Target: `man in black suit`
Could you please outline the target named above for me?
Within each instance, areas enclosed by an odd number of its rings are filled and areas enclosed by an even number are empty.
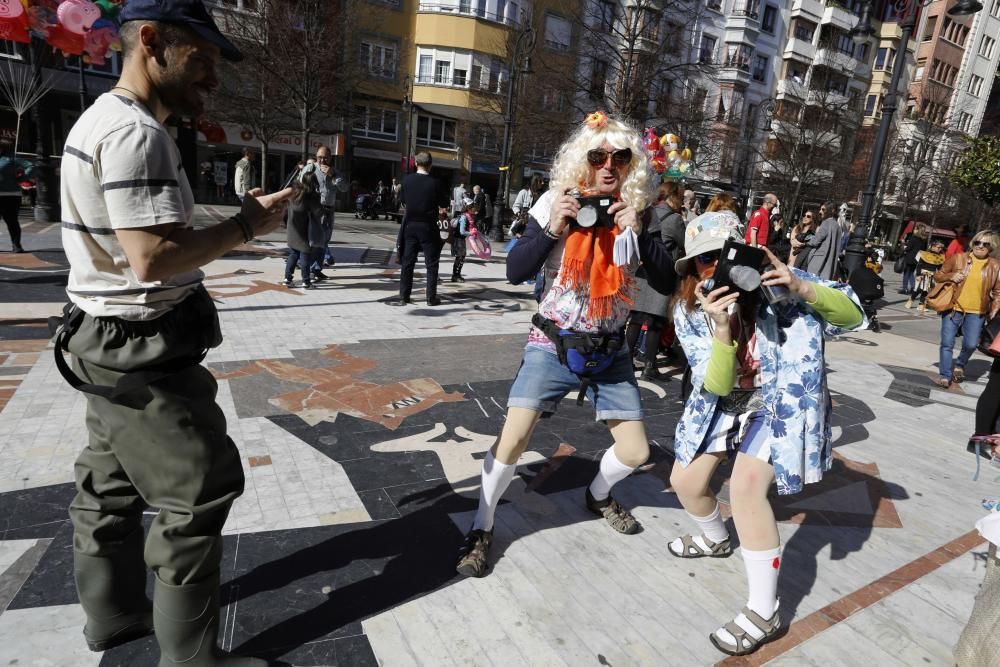
[[[404,177],[401,189],[401,200],[406,208],[399,236],[399,254],[402,264],[399,301],[389,302],[393,305],[403,305],[411,303],[413,273],[419,252],[423,251],[426,270],[426,298],[428,306],[437,306],[441,303],[437,295],[439,260],[442,244],[437,224],[440,215],[447,212],[448,198],[447,193],[438,180],[429,174],[433,160],[428,152],[419,152],[415,157],[417,172]]]

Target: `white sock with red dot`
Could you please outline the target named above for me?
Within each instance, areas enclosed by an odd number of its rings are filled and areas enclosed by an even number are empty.
[[[753,551],[741,547],[748,583],[749,596],[747,607],[765,620],[769,620],[777,610],[778,602],[776,595],[780,561],[780,547],[761,551]],[[741,612],[735,619],[735,623],[756,639],[760,639],[764,634]],[[735,644],[735,638],[723,627],[716,631],[719,638],[728,644]]]

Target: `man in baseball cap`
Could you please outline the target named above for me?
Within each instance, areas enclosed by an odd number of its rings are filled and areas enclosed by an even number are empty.
[[[57,365],[68,382],[86,395],[88,442],[75,463],[77,493],[69,509],[74,531],[74,575],[86,623],[83,634],[91,651],[104,651],[154,632],[160,649],[159,667],[264,666],[265,661],[226,655],[218,649],[221,533],[234,500],[242,494],[245,480],[239,451],[227,432],[226,418],[216,400],[217,383],[201,362],[207,349],[223,342],[216,309],[203,284],[202,267],[237,246],[275,229],[281,221],[283,202],[290,190],[267,196],[259,189],[247,191],[239,213],[213,227],[193,227],[194,200],[178,147],[164,123],[172,115],[197,116],[219,83],[215,68],[221,58],[240,58],[199,0],[129,0],[120,13],[124,63],[120,81],[83,113],[68,134],[62,160],[63,244],[70,267],[67,316],[58,333]],[[143,511],[150,506],[157,511],[146,536],[142,526]],[[146,597],[147,566],[154,574],[153,602]],[[63,349],[72,355],[72,370],[64,363]]]
[[[236,62],[242,60],[243,56],[235,46],[220,31],[211,15],[201,0],[127,0],[119,15],[119,20],[122,24],[135,21],[151,21],[179,26],[184,26],[209,43],[217,47],[223,58]]]

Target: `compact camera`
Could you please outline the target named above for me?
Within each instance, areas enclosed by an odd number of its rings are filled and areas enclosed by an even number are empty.
[[[581,208],[577,214],[575,221],[570,220],[570,225],[583,228],[600,227],[613,227],[615,223],[612,215],[608,214],[608,209],[615,201],[612,196],[588,196],[576,195],[575,199],[579,202]]]
[[[721,287],[727,287],[731,291],[735,290],[743,294],[751,294],[759,289],[767,301],[773,305],[785,302],[790,299],[790,292],[785,286],[763,286],[761,280],[761,272],[769,266],[766,254],[761,248],[750,246],[742,242],[729,239],[724,245],[713,276],[704,281],[702,289],[705,295]]]

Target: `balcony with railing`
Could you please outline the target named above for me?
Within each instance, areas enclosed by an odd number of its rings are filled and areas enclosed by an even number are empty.
[[[483,76],[475,80],[466,74],[456,73],[452,75],[435,73],[431,74],[417,74],[414,81],[415,85],[444,87],[498,94],[504,92],[505,76]]]
[[[794,37],[787,41],[784,52],[783,53],[784,57],[796,57],[807,62],[812,62],[816,54],[816,48],[811,41]]]
[[[721,67],[717,75],[720,83],[737,83],[748,85],[751,79],[751,63],[753,59],[753,48],[744,44],[729,44],[727,48],[721,63]]]
[[[824,46],[817,49],[815,56],[813,61],[815,65],[831,68],[840,71],[849,71],[852,73],[860,67],[860,62],[851,54],[831,46]]]
[[[835,0],[827,3],[822,15],[821,23],[834,25],[843,30],[848,31],[852,29],[856,24],[858,20],[857,16],[840,4]]]
[[[792,98],[799,99],[804,99],[806,95],[806,89],[803,83],[790,79],[784,79],[777,82],[776,95],[778,99]]]
[[[439,13],[450,15],[468,17],[509,26],[516,26],[520,24],[521,18],[512,11],[506,11],[502,14],[494,13],[486,11],[485,4],[478,4],[462,0],[457,4],[426,2],[421,1],[418,6],[418,12]],[[509,10],[511,5],[506,5]]]
[[[818,22],[822,18],[825,7],[821,0],[793,0],[791,7],[790,17],[794,18],[798,16],[802,16]]]
[[[759,14],[759,9],[757,0],[737,0],[727,19],[726,26],[727,30],[738,30],[749,31],[755,34],[759,32],[760,27]]]

